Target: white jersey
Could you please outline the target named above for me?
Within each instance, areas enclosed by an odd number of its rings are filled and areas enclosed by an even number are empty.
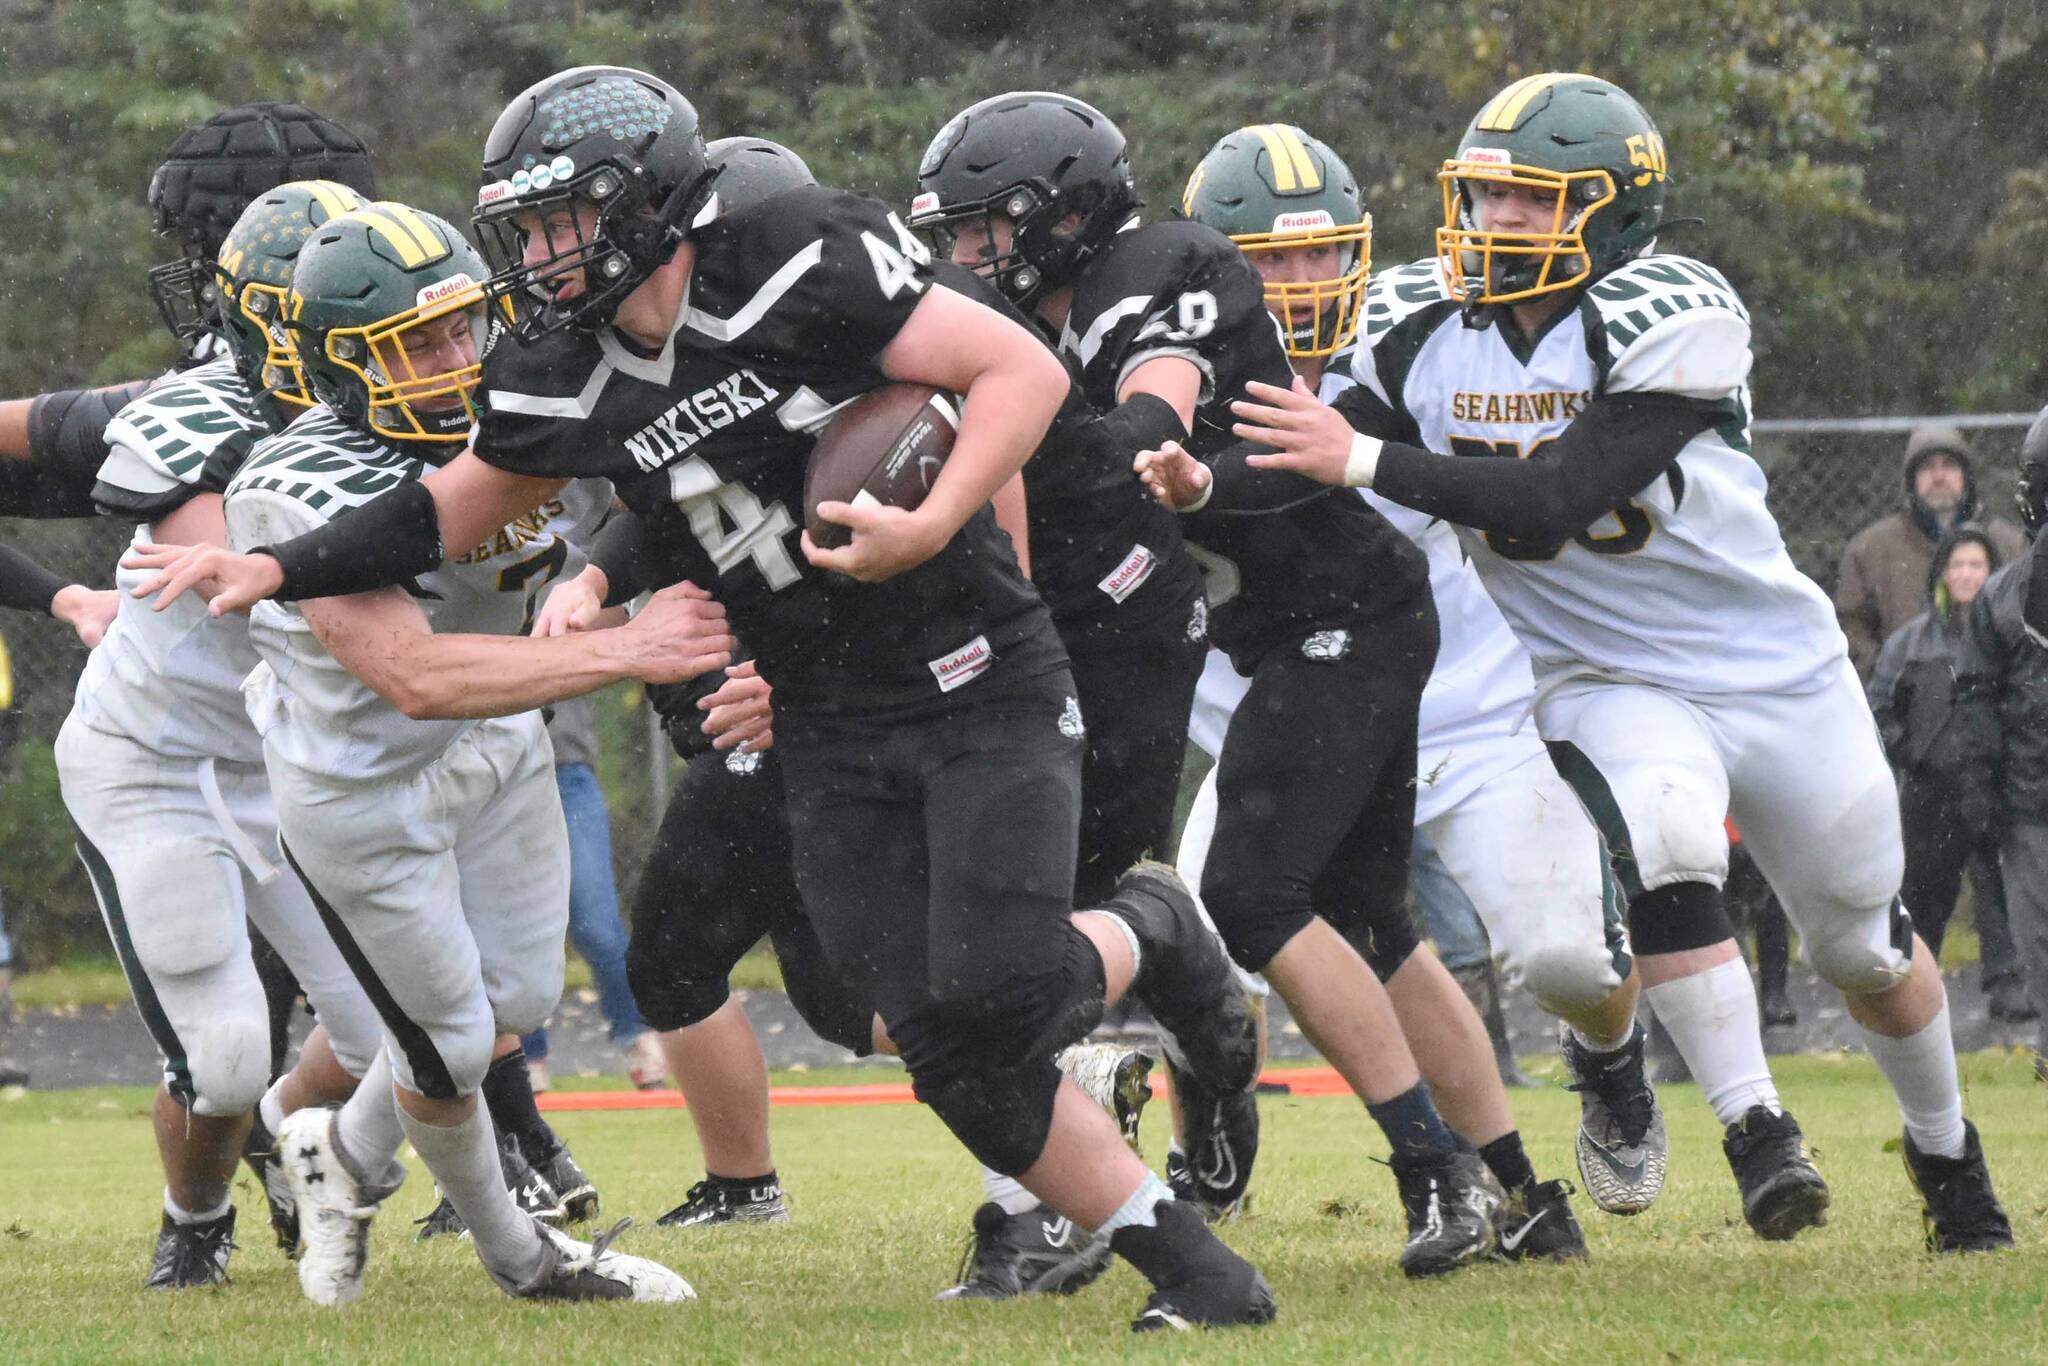
[[[104,732],[119,734],[165,756],[260,764],[262,748],[244,708],[240,685],[257,660],[244,617],[210,617],[204,596],[187,593],[160,613],[127,592],[152,572],[116,568],[115,582],[120,594],[117,618],[89,658],[75,693],[75,711],[82,722]],[[98,474],[99,484],[138,506],[172,507],[194,492],[218,492],[270,428],[230,359],[223,357],[161,381],[118,412],[105,429],[108,454]],[[136,541],[152,539],[149,523],[137,528]]]
[[[262,660],[246,684],[248,710],[273,757],[329,784],[355,785],[407,775],[433,761],[477,722],[472,719],[413,720],[329,655],[296,605],[263,602],[251,611],[250,635]],[[229,542],[237,549],[279,542],[309,531],[430,470],[428,463],[315,407],[281,433],[262,442],[227,489]],[[578,480],[541,507],[407,585],[436,633],[512,635],[526,630],[540,592],[555,579],[581,567],[576,545],[586,542],[611,506],[611,486],[602,480]]]
[[[1369,286],[1365,323],[1349,374],[1416,427],[1410,437],[1439,454],[1522,458],[1561,434],[1587,403],[1604,394],[1662,391],[1725,405],[1727,420],[1690,441],[1666,474],[1562,545],[1529,545],[1463,528],[1459,532],[1494,601],[1529,651],[1538,678],[1586,672],[1700,693],[1817,688],[1833,677],[1846,646],[1827,597],[1793,565],[1766,502],[1764,475],[1748,453],[1750,320],[1734,290],[1717,271],[1689,258],[1658,254],[1633,260],[1592,285],[1521,354],[1498,326],[1466,328],[1433,259],[1381,273]]]

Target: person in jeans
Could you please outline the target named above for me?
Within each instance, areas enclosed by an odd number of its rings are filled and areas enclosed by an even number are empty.
[[[609,818],[594,770],[598,752],[592,696],[585,695],[554,705],[548,729],[555,751],[555,777],[568,827],[571,858],[569,935],[571,944],[590,966],[612,1041],[626,1053],[628,1077],[638,1089],[659,1088],[667,1078],[658,1040],[639,1011],[628,983],[626,967],[627,938],[619,914],[618,896],[613,876]],[[521,1040],[535,1093],[549,1089],[548,1036],[544,1026]]]

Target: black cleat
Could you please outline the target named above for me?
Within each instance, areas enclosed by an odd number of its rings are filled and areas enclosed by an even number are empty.
[[[1568,1026],[1562,1029],[1562,1055],[1572,1081],[1566,1088],[1580,1095],[1582,1114],[1575,1145],[1577,1164],[1587,1190],[1600,1210],[1629,1216],[1647,1209],[1663,1190],[1667,1161],[1667,1140],[1663,1118],[1645,1072],[1645,1030],[1638,1024],[1627,1043],[1609,1053],[1594,1052],[1582,1045]]]
[[[1096,1239],[1064,1217],[1046,1207],[1013,1216],[991,1201],[975,1211],[972,1240],[960,1267],[958,1283],[937,1293],[935,1300],[999,1300],[1034,1294],[1072,1294],[1095,1281],[1107,1268],[1113,1257],[1107,1238]]]
[[[1745,1218],[1760,1238],[1774,1241],[1789,1240],[1806,1228],[1824,1225],[1830,1198],[1829,1189],[1811,1159],[1798,1124],[1789,1113],[1773,1113],[1767,1106],[1756,1105],[1727,1127],[1723,1148],[1742,1192]]]
[[[1260,1117],[1254,1093],[1241,1091],[1220,1093],[1210,1090],[1186,1073],[1176,1073],[1183,1116],[1185,1153],[1168,1153],[1166,1178],[1177,1199],[1188,1201],[1211,1223],[1234,1218],[1243,1211],[1246,1192],[1259,1151]]]
[[[275,1139],[258,1114],[242,1147],[242,1156],[265,1196],[270,1225],[281,1251],[289,1258],[296,1257],[299,1247],[299,1219],[286,1172],[277,1155]]]
[[[600,1198],[596,1187],[575,1161],[566,1144],[558,1144],[553,1153],[546,1161],[534,1164],[534,1168],[555,1192],[567,1222],[578,1223],[595,1219],[599,1212]]]
[[[150,1272],[144,1283],[144,1289],[171,1290],[216,1286],[228,1283],[227,1267],[234,1245],[235,1209],[231,1207],[217,1219],[195,1224],[181,1224],[165,1212],[155,1244]]]
[[[1141,946],[1140,965],[1131,991],[1149,1009],[1160,1028],[1166,1051],[1177,1072],[1191,1071],[1216,1091],[1247,1091],[1253,1086],[1259,1066],[1256,1013],[1219,938],[1204,920],[1193,896],[1173,867],[1146,859],[1134,865],[1120,877],[1113,897],[1098,909],[1118,917],[1131,927]]]
[[[1922,1198],[1927,1250],[1936,1253],[2007,1251],[2015,1246],[2009,1219],[1994,1193],[1976,1127],[1965,1119],[1965,1147],[1962,1156],[1953,1159],[1919,1152],[1908,1135],[1901,1145],[1910,1179]]]
[[[1510,1261],[1541,1260],[1561,1261],[1585,1259],[1589,1256],[1583,1233],[1567,1201],[1572,1188],[1562,1180],[1531,1184],[1509,1194],[1498,1216],[1498,1254]]]
[[[1184,1209],[1178,1201],[1160,1201],[1155,1207],[1154,1227],[1122,1230],[1117,1236],[1118,1247],[1134,1265],[1149,1263],[1152,1269],[1139,1268],[1153,1281],[1153,1292],[1131,1326],[1134,1333],[1272,1323],[1278,1312],[1273,1292],[1255,1267],[1217,1240],[1191,1209]]]
[[[1496,1243],[1496,1222],[1505,1200],[1498,1184],[1475,1152],[1459,1151],[1447,1153],[1396,1153],[1389,1162],[1394,1172],[1409,1231],[1399,1264],[1410,1279],[1446,1274],[1487,1255]]]
[[[501,1135],[499,1141],[501,1169],[507,1189],[519,1210],[546,1224],[559,1224],[564,1216],[563,1202],[548,1179],[533,1168],[510,1135]],[[438,1237],[466,1235],[467,1229],[462,1217],[444,1194],[429,1214],[416,1221],[418,1240],[425,1241]]]
[[[667,1227],[692,1227],[742,1223],[787,1223],[789,1216],[779,1181],[772,1179],[761,1185],[736,1184],[708,1177],[689,1188],[683,1202],[657,1218],[656,1225]]]

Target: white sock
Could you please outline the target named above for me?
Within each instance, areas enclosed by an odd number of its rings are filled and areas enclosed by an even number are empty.
[[[1096,1231],[1097,1236],[1106,1238],[1125,1227],[1156,1227],[1156,1206],[1162,1201],[1172,1201],[1174,1197],[1170,1188],[1155,1174],[1148,1171],[1145,1177],[1121,1206]]]
[[[1142,963],[1142,948],[1135,930],[1123,917],[1108,911],[1097,912],[1105,917],[1118,931],[1127,945],[1132,964],[1131,981],[1136,982]]]
[[[273,1082],[259,1102],[258,1111],[260,1121],[267,1132],[274,1136],[284,1120],[286,1113],[283,1107],[280,1094],[284,1080],[281,1076],[277,1081]]]
[[[546,1248],[532,1218],[518,1208],[507,1189],[487,1108],[479,1100],[468,1117],[451,1128],[430,1124],[399,1108],[404,1130],[425,1165],[470,1232],[480,1259],[497,1280],[509,1287],[527,1287],[541,1273]]]
[[[1948,1006],[1945,997],[1939,1012],[1924,1028],[1905,1038],[1886,1037],[1862,1028],[1865,1045],[1895,1091],[1906,1133],[1920,1152],[1950,1158],[1961,1157],[1965,1146],[1964,1114],[1959,1088]]]
[[[1618,1039],[1603,1042],[1588,1034],[1575,1025],[1567,1025],[1574,1040],[1586,1051],[1597,1054],[1606,1054],[1618,1051],[1628,1044],[1634,1036],[1639,1027],[1632,1019]]]
[[[216,1208],[202,1213],[193,1213],[185,1210],[173,1199],[170,1189],[165,1187],[163,1204],[166,1214],[176,1223],[187,1226],[209,1222],[221,1218],[230,1210],[232,1201],[231,1195],[223,1198]]]
[[[985,1166],[982,1169],[982,1181],[987,1199],[1003,1208],[1005,1213],[1013,1216],[1023,1214],[1039,1208],[1042,1202],[1014,1179]]]
[[[1646,988],[1645,993],[1703,1091],[1706,1100],[1723,1126],[1733,1123],[1753,1107],[1761,1104],[1775,1113],[1782,1109],[1763,1049],[1755,990],[1746,964],[1738,957],[1701,972]]]
[[[401,1127],[387,1046],[379,1052],[349,1100],[341,1107],[335,1130],[338,1145],[359,1178],[374,1187],[395,1186],[403,1174],[396,1157],[405,1140],[405,1130]]]

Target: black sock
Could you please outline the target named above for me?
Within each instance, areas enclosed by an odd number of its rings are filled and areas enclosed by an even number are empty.
[[[1458,1145],[1455,1137],[1443,1122],[1433,1103],[1426,1082],[1420,1081],[1410,1090],[1381,1103],[1366,1102],[1369,1113],[1382,1129],[1397,1156],[1405,1154],[1455,1153]]]
[[[748,1177],[734,1177],[720,1175],[707,1170],[707,1179],[716,1187],[720,1187],[732,1192],[742,1192],[754,1188],[779,1185],[778,1179],[775,1169],[771,1168],[764,1175]]]
[[[1523,1147],[1518,1130],[1513,1130],[1479,1149],[1479,1155],[1506,1191],[1512,1193],[1535,1183],[1535,1173]]]
[[[1229,1256],[1191,1206],[1176,1200],[1163,1200],[1155,1205],[1153,1225],[1128,1225],[1116,1230],[1109,1239],[1113,1252],[1126,1260],[1155,1287],[1184,1279],[1190,1268],[1218,1250]]]
[[[559,1138],[539,1113],[523,1050],[517,1048],[493,1061],[487,1071],[480,1090],[496,1129],[514,1138],[528,1162],[539,1168],[552,1160],[561,1147]]]

